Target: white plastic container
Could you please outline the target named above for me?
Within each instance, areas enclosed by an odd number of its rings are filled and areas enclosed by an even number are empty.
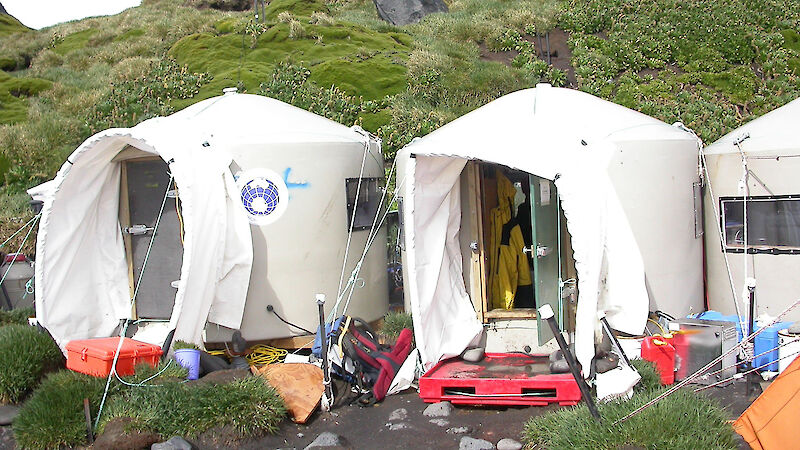
[[[33,306],[34,295],[30,294],[26,295],[26,284],[34,275],[33,263],[27,260],[15,261],[13,264],[7,263],[0,265],[0,278],[9,271],[3,282],[8,298],[2,293],[0,293],[0,309],[9,309],[8,301],[13,309]]]
[[[782,373],[794,360],[800,353],[800,334],[790,334],[786,328],[778,332],[779,342],[780,347],[778,351],[779,353],[779,373]]]

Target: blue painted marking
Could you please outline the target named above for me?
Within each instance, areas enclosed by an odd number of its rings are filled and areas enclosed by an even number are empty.
[[[283,179],[288,189],[306,189],[310,187],[310,183],[307,182],[295,183],[289,181],[289,176],[291,172],[292,168],[288,166],[285,170],[283,174]]]

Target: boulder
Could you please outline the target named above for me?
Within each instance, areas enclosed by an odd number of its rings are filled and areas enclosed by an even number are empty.
[[[132,421],[130,418],[120,418],[110,421],[104,428],[103,433],[96,438],[92,448],[102,450],[106,449],[111,450],[136,450],[150,448],[154,443],[158,442],[162,439],[158,434],[150,432],[140,432],[133,429],[126,431]]]
[[[443,0],[373,0],[380,18],[396,26],[401,26],[418,22],[425,16],[433,13],[442,12],[448,12],[447,6]]]

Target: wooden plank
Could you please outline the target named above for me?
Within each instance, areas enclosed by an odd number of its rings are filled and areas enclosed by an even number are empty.
[[[488,279],[486,246],[487,238],[485,233],[484,222],[488,216],[486,206],[483,201],[485,197],[483,177],[477,162],[475,164],[475,176],[477,187],[475,192],[477,205],[476,216],[479,220],[477,222],[477,234],[482,238],[479,239],[478,262],[479,277],[481,293],[481,321],[486,324],[489,320],[484,314],[490,309],[489,305],[488,294],[489,290],[487,285]]]
[[[484,316],[487,320],[490,319],[534,319],[537,317],[535,308],[516,308],[509,310],[497,308],[486,312]]]
[[[120,196],[119,219],[122,229],[131,226],[130,213],[130,203],[128,187],[127,164],[124,162],[120,164],[121,175],[120,184]],[[129,288],[129,295],[131,299],[134,294],[134,285],[135,287],[133,265],[132,244],[130,234],[122,232],[125,250],[128,270]],[[132,318],[137,318],[135,301],[132,307]]]
[[[305,423],[319,404],[324,390],[322,369],[313,364],[299,363],[278,363],[264,366],[259,369],[254,367],[250,368],[255,375],[264,377],[276,390],[283,400],[293,421],[297,423]]]
[[[484,315],[486,302],[484,284],[485,284],[483,266],[482,262],[484,253],[483,232],[481,217],[480,184],[478,167],[476,161],[471,161],[467,163],[466,169],[468,198],[468,211],[471,212],[470,217],[470,224],[469,228],[470,232],[469,241],[477,243],[477,249],[471,252],[470,259],[470,279],[469,294],[478,318],[481,322],[485,321]]]

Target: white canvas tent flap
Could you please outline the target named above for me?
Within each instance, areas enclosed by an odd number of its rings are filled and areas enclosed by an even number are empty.
[[[571,237],[579,284],[576,336],[577,357],[587,369],[593,356],[598,311],[607,316],[612,328],[629,333],[641,333],[645,326],[649,301],[645,281],[643,260],[629,223],[609,177],[607,166],[617,150],[616,142],[632,135],[638,140],[673,139],[691,139],[688,135],[652,118],[577,91],[541,86],[504,96],[405,146],[398,157],[409,158],[400,182],[410,185],[403,203],[407,257],[404,268],[415,325],[415,332],[423,362],[428,368],[441,359],[460,354],[482,330],[464,286],[457,233],[460,225],[459,174],[467,160],[478,160],[502,165],[555,181]]]
[[[37,317],[63,348],[69,340],[111,336],[121,319],[131,317],[131,302],[124,246],[118,218],[120,191],[120,165],[112,160],[126,145],[157,155],[167,162],[175,182],[179,186],[185,230],[183,263],[170,324],[176,330],[174,338],[201,344],[201,332],[207,320],[236,329],[241,322],[252,261],[251,236],[247,218],[236,200],[237,193],[229,168],[231,161],[222,145],[204,145],[208,142],[206,131],[187,120],[172,117],[152,119],[129,129],[110,129],[92,136],[73,152],[56,176],[47,186],[37,244],[37,261],[35,277]]]

